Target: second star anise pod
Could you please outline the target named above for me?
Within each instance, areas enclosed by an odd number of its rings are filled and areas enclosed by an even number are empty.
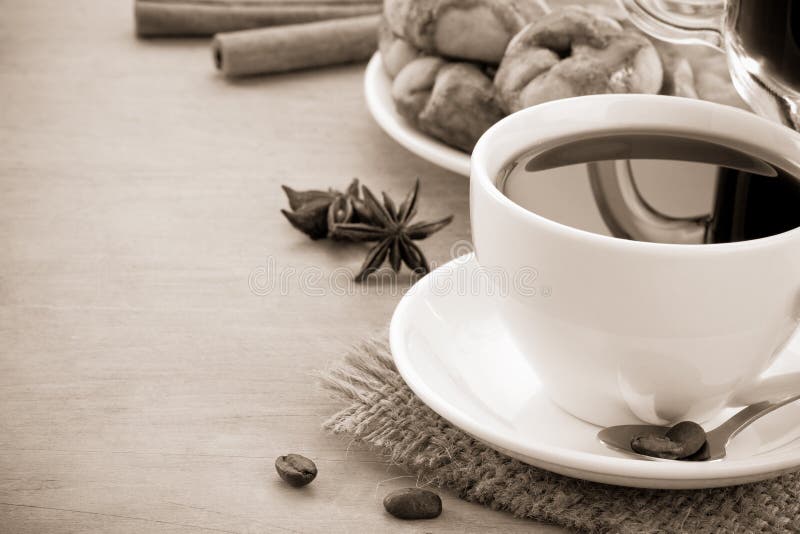
[[[413,241],[423,239],[448,225],[453,219],[453,215],[431,222],[410,223],[417,211],[417,203],[421,182],[417,179],[416,184],[398,207],[386,193],[382,193],[383,203],[379,202],[373,194],[366,186],[362,186],[363,202],[369,213],[369,222],[351,223],[336,223],[330,232],[336,237],[358,241],[373,241],[378,242],[369,252],[359,272],[355,277],[355,281],[363,281],[370,274],[378,270],[388,256],[393,271],[398,272],[403,262],[414,272],[424,274],[430,270],[427,260],[422,251]]]
[[[290,210],[280,210],[283,214],[295,228],[305,233],[314,240],[332,236],[330,230],[335,224],[363,220],[368,217],[368,213],[359,196],[359,185],[358,180],[354,179],[343,193],[333,189],[326,191],[317,190],[297,191],[287,186],[282,186],[289,200]]]

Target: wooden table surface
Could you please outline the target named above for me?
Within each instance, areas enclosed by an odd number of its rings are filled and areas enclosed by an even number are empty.
[[[454,212],[455,223],[423,244],[433,261],[447,261],[453,244],[468,237],[468,181],[413,156],[384,135],[366,112],[361,89],[363,65],[230,82],[214,73],[207,40],[140,41],[134,38],[131,0],[28,0],[0,5],[0,263],[0,532],[65,532],[543,532],[556,530],[464,502],[444,492],[444,515],[431,522],[403,523],[385,514],[380,502],[386,491],[415,483],[377,456],[321,431],[321,424],[338,406],[310,377],[364,336],[385,328],[399,296],[373,289],[342,296],[325,290],[325,276],[338,267],[358,268],[365,249],[312,242],[288,226],[278,210],[287,203],[278,185],[286,183],[301,189],[345,184],[354,176],[375,187],[402,196],[417,175],[423,178],[422,218]],[[303,491],[289,488],[275,476],[274,457],[293,451],[314,458],[320,477]],[[288,276],[287,290],[253,291],[251,277],[268,266],[282,273],[319,268],[321,295],[305,290],[297,277]]]

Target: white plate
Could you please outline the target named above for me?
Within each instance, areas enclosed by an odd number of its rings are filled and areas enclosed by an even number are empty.
[[[468,154],[453,148],[420,132],[396,112],[391,95],[391,89],[392,81],[385,71],[379,53],[375,53],[366,68],[364,86],[367,105],[370,112],[381,128],[397,142],[413,153],[439,166],[464,176],[469,176],[470,170],[470,158]]]
[[[617,485],[672,489],[688,489],[734,485],[766,479],[800,468],[800,403],[789,405],[763,418],[744,430],[729,446],[727,459],[711,462],[679,462],[651,461],[630,457],[605,447],[596,439],[597,427],[570,416],[551,403],[543,394],[537,376],[514,345],[494,310],[493,301],[502,296],[489,292],[473,255],[467,255],[440,267],[413,286],[400,302],[394,314],[390,329],[391,348],[398,370],[412,390],[430,407],[454,425],[491,446],[527,463],[568,476]],[[777,361],[772,371],[800,368],[799,347],[796,341]],[[707,426],[708,430],[735,411],[729,408]]]

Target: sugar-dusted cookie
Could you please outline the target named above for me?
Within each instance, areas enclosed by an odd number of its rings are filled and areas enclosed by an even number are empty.
[[[407,64],[398,74],[393,83],[392,94],[398,112],[422,131],[454,147],[470,152],[481,135],[493,124],[501,119],[504,115],[491,80],[483,71],[473,64],[460,62],[448,62],[439,57],[428,56],[416,59]]]
[[[384,18],[379,26],[378,39],[378,45],[384,68],[389,76],[393,78],[398,74],[400,70],[413,60],[422,55],[422,52],[414,47],[406,40],[396,35],[392,32]]]
[[[384,13],[388,26],[395,35],[404,39],[427,54],[493,64],[498,64],[510,40],[526,23],[539,18],[550,10],[544,0],[385,0]]]
[[[615,19],[575,6],[569,6],[550,13],[523,28],[509,44],[495,77],[495,83],[506,111],[513,112],[542,102],[574,96],[608,93],[658,93],[662,85],[663,77],[662,63],[651,41],[635,31],[623,29]]]

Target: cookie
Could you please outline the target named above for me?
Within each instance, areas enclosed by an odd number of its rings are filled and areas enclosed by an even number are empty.
[[[451,146],[470,152],[479,138],[486,130],[503,117],[504,113],[491,80],[483,71],[473,64],[460,62],[448,62],[439,57],[429,56],[410,61],[398,74],[393,83],[392,94],[398,112],[421,131]]]
[[[510,43],[500,64],[494,81],[506,111],[512,112],[547,101],[575,96],[609,93],[659,93],[663,79],[663,70],[660,58],[652,43],[638,32],[623,29],[615,19],[575,6],[569,6],[550,13],[523,28]]]
[[[427,54],[443,56],[447,58],[498,64],[510,40],[525,24],[542,16],[550,10],[543,0],[385,0],[384,13],[388,27],[393,34],[406,40],[414,47]]]

